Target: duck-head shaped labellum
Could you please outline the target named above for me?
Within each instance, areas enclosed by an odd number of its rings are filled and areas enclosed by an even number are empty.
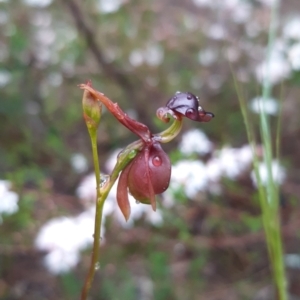
[[[200,122],[208,122],[214,117],[214,113],[207,112],[199,105],[199,101],[198,97],[197,97],[191,93],[187,92],[176,92],[174,96],[167,102],[166,107],[167,107],[176,113],[180,114],[192,120]]]
[[[126,220],[129,218],[130,212],[130,206],[128,198],[128,189],[132,196],[138,201],[145,204],[151,204],[154,211],[156,208],[155,195],[162,193],[168,188],[170,180],[171,170],[171,164],[168,156],[163,150],[159,142],[154,142],[152,145],[144,147],[141,151],[123,171],[120,176],[117,191],[117,198],[118,204]]]

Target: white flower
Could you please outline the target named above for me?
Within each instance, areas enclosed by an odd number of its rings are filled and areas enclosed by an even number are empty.
[[[277,160],[273,160],[272,163],[271,170],[272,168],[272,174],[274,182],[277,182],[278,184],[282,184],[286,177],[286,172],[285,170],[280,164]],[[267,185],[268,181],[268,172],[267,167],[264,162],[261,162],[258,167],[258,171],[260,176],[261,182],[263,185]],[[257,185],[257,180],[254,171],[254,169],[251,174],[251,177],[254,184]]]
[[[289,19],[284,26],[283,31],[283,36],[288,39],[300,40],[300,29],[299,31],[300,25],[300,15],[298,15],[294,17]]]
[[[105,14],[106,13],[112,13],[118,11],[122,4],[122,1],[120,0],[98,0],[98,7],[99,11]]]
[[[11,182],[4,180],[0,180],[0,217],[2,213],[8,214],[12,214],[18,211],[18,202],[19,198],[18,194],[14,192],[9,190],[11,186]]]
[[[207,7],[205,6],[210,7],[213,3],[213,1],[209,0],[193,0],[193,1],[196,6],[203,7]]]
[[[80,183],[76,191],[77,196],[81,199],[83,203],[88,202],[95,202],[96,196],[96,183],[95,174],[90,174],[86,176],[85,176],[81,182]]]
[[[52,0],[22,0],[27,4],[33,6],[45,7],[51,4],[52,2]]]
[[[10,72],[9,72],[5,70],[0,70],[0,87],[4,87],[5,86],[10,82],[12,77]]]
[[[268,64],[266,61],[260,64],[256,69],[256,76],[258,81],[261,82],[266,79],[267,77],[271,84],[276,84],[283,80],[283,79],[288,78],[291,72],[290,66],[289,66],[288,62],[281,53],[274,51],[270,56]]]
[[[206,173],[205,165],[200,161],[182,160],[172,167],[170,186],[171,190],[176,190],[182,188],[187,196],[192,199],[197,195],[197,193],[203,190],[207,187],[208,179]]]
[[[279,107],[278,102],[276,99],[272,98],[263,99],[263,97],[254,97],[249,104],[250,109],[254,112],[258,114],[260,114],[261,111],[264,110],[266,114],[275,115],[277,115]]]
[[[163,204],[168,207],[174,206],[174,193],[180,189],[191,199],[196,197],[197,193],[205,190],[215,194],[221,194],[221,187],[218,183],[223,176],[235,179],[249,168],[253,158],[251,147],[249,145],[245,145],[240,148],[232,148],[226,147],[213,153],[213,157],[205,164],[201,161],[183,160],[180,161],[172,167],[170,186],[168,190],[163,194],[164,200]]]
[[[222,176],[223,174],[223,167],[221,163],[217,157],[214,157],[208,161],[206,165],[206,173],[209,180],[213,182],[218,182]]]
[[[162,61],[164,57],[164,53],[162,48],[158,45],[156,44],[152,44],[147,47],[145,52],[144,53],[144,59],[149,66],[158,66]]]
[[[223,174],[221,175],[228,177],[232,179],[236,179],[239,175],[247,169],[252,160],[252,153],[251,148],[248,144],[240,148],[230,148],[226,147],[215,153],[214,159],[216,160],[214,163],[214,171],[211,176],[217,178],[219,172]],[[220,171],[216,168],[219,163]]]
[[[110,173],[114,170],[113,169],[116,164],[117,160],[117,158],[119,154],[122,150],[123,149],[119,148],[114,150],[113,151],[110,155],[106,160],[105,164],[105,168],[108,173]]]
[[[290,268],[299,269],[300,269],[300,255],[295,253],[293,254],[286,254],[284,257],[284,259],[286,267]]]
[[[208,49],[201,50],[198,54],[198,61],[199,61],[201,65],[205,66],[209,66],[213,64],[213,63],[217,61],[218,57],[218,53],[216,49],[212,48],[206,48]]]
[[[179,145],[179,150],[184,154],[188,155],[194,153],[203,154],[201,155],[206,154],[212,151],[213,147],[212,143],[202,131],[197,129],[192,129],[184,134],[182,137],[181,142]]]
[[[293,69],[297,71],[299,71],[300,69],[300,41],[299,43],[292,45],[288,51],[288,58]]]
[[[262,4],[269,7],[273,7],[273,5],[279,0],[259,0]]]
[[[252,12],[252,6],[244,1],[239,1],[239,3],[236,3],[232,9],[231,16],[233,21],[237,23],[246,23],[250,20]]]
[[[204,29],[204,33],[209,37],[212,39],[216,40],[220,40],[225,38],[227,35],[226,31],[224,27],[218,24],[214,24],[209,27]]]
[[[146,63],[150,66],[157,66],[162,62],[164,55],[163,49],[157,44],[152,44],[148,46],[147,45],[146,49],[136,49],[131,52],[129,56],[129,62],[130,62],[132,66],[137,67],[141,65],[145,62]]]
[[[88,167],[88,163],[86,158],[83,154],[79,153],[76,153],[72,155],[70,160],[73,170],[78,173],[82,173],[86,171],[87,171]]]
[[[79,261],[80,257],[79,253],[74,251],[68,251],[70,252],[63,251],[60,249],[56,249],[52,251],[51,251],[45,255],[44,260],[44,264],[50,273],[55,274],[55,275],[68,272],[76,266]]]
[[[129,62],[130,62],[132,66],[137,67],[141,65],[142,63],[143,65],[144,58],[143,51],[140,49],[136,49],[132,51],[129,56]]]
[[[74,217],[60,217],[50,220],[42,226],[37,235],[35,242],[36,247],[40,250],[43,250],[48,252],[44,259],[44,263],[47,269],[52,273],[56,274],[66,272],[75,267],[79,260],[81,251],[92,245],[93,239],[94,228],[95,208],[86,211]],[[101,229],[101,236],[103,237],[105,232],[104,222],[103,221]]]

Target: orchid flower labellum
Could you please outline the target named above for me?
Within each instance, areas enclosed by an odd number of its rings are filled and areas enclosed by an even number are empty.
[[[120,175],[117,191],[117,201],[126,219],[128,219],[130,212],[130,207],[128,197],[128,189],[132,196],[138,201],[145,204],[151,204],[153,209],[156,209],[155,195],[163,193],[168,188],[171,174],[171,163],[167,154],[163,150],[159,142],[154,142],[151,146],[143,148],[132,161],[128,164]]]
[[[203,122],[209,122],[214,116],[214,114],[210,112],[206,112],[199,104],[199,98],[191,93],[189,92],[178,92],[167,102],[166,106],[157,110],[157,116],[163,120],[163,121],[168,122],[169,120],[166,116],[166,114],[170,114],[174,117],[180,118],[184,116],[194,121]]]

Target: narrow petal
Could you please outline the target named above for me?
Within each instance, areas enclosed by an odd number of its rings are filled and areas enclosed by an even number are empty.
[[[114,103],[107,97],[102,93],[96,90],[92,87],[90,82],[86,83],[88,84],[80,84],[79,87],[84,90],[89,92],[91,96],[98,100],[105,105],[107,109],[111,112],[118,121],[134,133],[140,137],[143,141],[147,143],[150,141],[151,135],[150,131],[148,127],[142,123],[130,118],[118,105],[117,103]]]
[[[127,190],[128,182],[128,174],[130,170],[131,164],[129,164],[122,172],[120,176],[117,188],[117,199],[118,205],[126,220],[126,222],[129,218],[131,211],[130,205],[128,197],[128,188]]]

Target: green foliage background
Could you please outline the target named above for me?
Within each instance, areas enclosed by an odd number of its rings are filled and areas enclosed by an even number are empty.
[[[75,190],[82,177],[71,169],[70,158],[73,153],[82,153],[89,159],[89,171],[93,170],[88,136],[82,117],[81,101],[82,93],[76,85],[91,79],[95,88],[105,93],[125,110],[134,110],[138,120],[146,124],[156,133],[166,127],[156,120],[155,113],[177,90],[191,92],[199,96],[201,104],[204,108],[215,113],[216,117],[211,123],[203,125],[185,122],[184,130],[195,126],[204,130],[217,147],[228,144],[238,147],[248,142],[231,73],[230,64],[248,101],[261,93],[255,75],[255,68],[264,57],[270,10],[259,1],[237,1],[237,7],[248,4],[252,17],[246,21],[236,21],[229,8],[221,3],[213,8],[196,6],[197,1],[147,1],[137,0],[123,1],[119,9],[110,13],[102,13],[97,0],[56,0],[46,5],[32,5],[30,1],[0,1],[0,179],[11,180],[20,197],[18,214],[4,216],[0,229],[0,299],[76,299],[88,265],[89,252],[85,253],[80,266],[73,273],[55,277],[47,273],[41,263],[43,254],[34,249],[33,240],[38,228],[50,217],[78,213],[82,208],[75,195]],[[263,241],[256,192],[249,180],[244,178],[236,182],[225,182],[223,195],[208,198],[210,202],[190,203],[183,194],[178,195],[178,207],[165,213],[165,224],[163,228],[154,228],[141,221],[130,231],[108,225],[107,244],[103,247],[101,268],[93,290],[93,299],[139,299],[140,288],[151,278],[154,290],[153,299],[253,299],[257,292],[270,282],[265,248]],[[300,71],[293,70],[289,76],[274,86],[274,98],[283,99],[282,158],[288,170],[288,177],[282,189],[282,208],[283,226],[287,226],[286,252],[299,252],[298,228],[292,221],[297,219],[299,188],[299,89]],[[102,167],[111,150],[125,146],[135,138],[104,112],[99,131],[98,140]],[[281,36],[284,25],[299,7],[297,0],[288,0],[282,5],[278,31]],[[165,147],[176,161],[181,155],[176,149],[176,141]],[[248,243],[247,237],[250,232],[258,234],[257,242]],[[257,130],[257,116],[251,115],[253,125]]]

